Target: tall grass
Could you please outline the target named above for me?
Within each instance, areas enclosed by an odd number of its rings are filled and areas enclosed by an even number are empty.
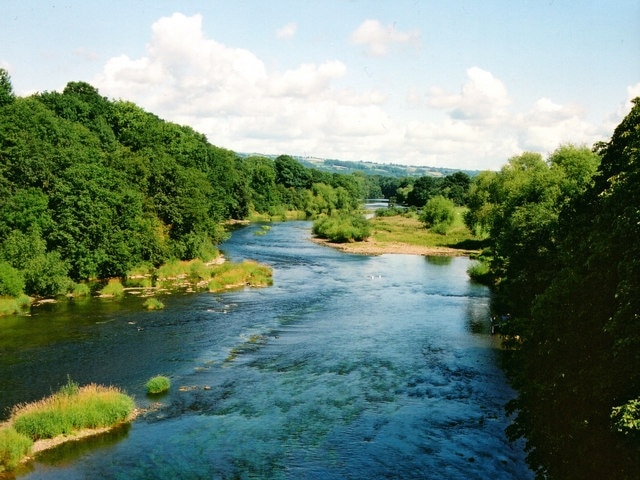
[[[212,271],[212,278],[209,282],[209,290],[213,292],[231,288],[241,287],[246,285],[256,287],[272,285],[272,271],[270,267],[258,263],[254,261],[246,260],[239,264],[227,263],[214,267]]]
[[[101,295],[106,296],[113,296],[118,297],[124,295],[124,287],[121,282],[119,278],[114,278],[109,280],[107,284],[101,291]]]
[[[112,426],[127,419],[131,414],[135,406],[133,399],[114,387],[107,387],[94,384],[79,387],[74,382],[69,382],[56,393],[39,401],[15,407],[12,413],[10,421],[17,432],[35,440],[66,434],[85,428],[96,428]]]
[[[0,472],[7,470],[13,470],[20,462],[22,458],[29,454],[33,441],[25,435],[17,432],[12,426],[0,428]]]
[[[25,312],[29,309],[31,302],[30,298],[26,294],[22,294],[17,297],[13,297],[5,296],[0,297],[0,316],[17,314]]]

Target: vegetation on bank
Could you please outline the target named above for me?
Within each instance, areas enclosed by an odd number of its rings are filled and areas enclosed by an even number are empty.
[[[597,144],[593,149],[568,145],[559,148],[545,160],[538,154],[526,153],[512,158],[499,172],[482,172],[472,181],[467,202],[469,209],[464,219],[473,231],[488,233],[488,248],[483,254],[484,263],[474,274],[487,280],[494,292],[492,307],[495,314],[509,313],[510,320],[500,328],[511,341],[505,355],[505,367],[519,396],[508,405],[515,419],[508,431],[511,439],[525,438],[529,462],[539,478],[565,480],[591,478],[640,479],[640,282],[640,162],[640,99],[635,99],[633,109],[615,130],[609,142]]]
[[[370,234],[370,229],[369,224],[362,214],[346,214],[342,213],[328,216],[322,216],[313,223],[312,231],[316,236],[333,242],[340,243],[359,241],[365,240]]]
[[[391,216],[378,214],[369,221],[372,232],[371,236],[379,245],[398,243],[423,247],[437,247],[457,248],[468,250],[477,250],[483,241],[472,234],[464,223],[463,218],[465,207],[455,207],[453,214],[453,220],[443,234],[439,228],[425,228],[425,223],[421,214],[413,210],[407,210]]]
[[[16,406],[12,411],[8,424],[0,429],[0,469],[11,470],[28,454],[33,443],[38,440],[52,438],[63,435],[71,435],[80,430],[110,427],[126,421],[133,413],[135,406],[133,399],[114,387],[106,387],[94,384],[81,386],[69,379],[67,383],[52,395],[36,402]]]

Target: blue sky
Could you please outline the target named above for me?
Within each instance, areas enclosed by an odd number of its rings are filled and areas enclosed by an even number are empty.
[[[629,100],[640,94],[640,3],[636,0],[440,0],[216,1],[123,0],[92,1],[0,0],[0,65],[10,72],[15,92],[23,96],[39,91],[62,90],[68,81],[87,81],[109,98],[129,100],[168,120],[188,125],[205,134],[211,143],[240,152],[295,155],[467,169],[498,169],[512,156],[530,150],[546,155],[565,142],[591,146],[595,141],[606,140],[630,107]]]

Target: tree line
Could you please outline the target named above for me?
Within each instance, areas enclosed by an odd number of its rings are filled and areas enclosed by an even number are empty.
[[[304,167],[290,156],[282,155],[273,160],[259,156],[245,157],[210,144],[205,136],[188,127],[165,121],[128,101],[109,100],[86,82],[69,82],[62,92],[44,92],[22,98],[15,95],[7,71],[0,69],[0,295],[54,296],[68,292],[76,282],[124,276],[131,268],[146,264],[157,266],[173,259],[211,258],[217,253],[216,246],[226,237],[225,222],[231,219],[244,219],[255,212],[275,216],[282,215],[289,210],[298,210],[308,216],[357,209],[372,183],[362,175],[334,174]]]
[[[492,308],[498,320],[503,316],[509,319],[499,325],[506,341],[505,367],[519,395],[507,407],[516,417],[508,432],[511,438],[526,438],[529,463],[540,478],[565,479],[603,478],[620,479],[640,479],[640,99],[636,99],[632,110],[614,132],[609,142],[596,144],[592,149],[567,145],[559,148],[546,159],[528,152],[512,158],[499,172],[481,172],[468,189],[466,224],[478,234],[488,236],[489,247],[482,253],[484,268],[473,270],[494,289]]]

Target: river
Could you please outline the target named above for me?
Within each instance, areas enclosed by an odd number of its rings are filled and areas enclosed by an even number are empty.
[[[469,259],[396,255],[366,256],[348,255],[310,242],[310,222],[274,223],[269,231],[254,225],[237,230],[221,248],[230,260],[255,259],[274,267],[274,286],[261,289],[247,289],[219,294],[176,294],[163,296],[164,311],[144,311],[141,299],[131,296],[120,302],[92,299],[86,302],[50,304],[34,309],[31,316],[2,319],[0,349],[0,400],[5,418],[10,404],[42,397],[66,382],[67,374],[80,383],[93,382],[120,386],[135,397],[137,404],[154,409],[124,428],[88,441],[72,442],[42,454],[16,476],[31,479],[153,479],[176,478],[231,479],[526,479],[534,477],[525,464],[522,445],[509,443],[503,431],[509,422],[502,407],[514,395],[498,365],[497,339],[489,334],[488,317],[489,291],[470,282],[466,274]],[[169,375],[173,386],[167,395],[152,399],[144,394],[144,381],[158,373]]]

